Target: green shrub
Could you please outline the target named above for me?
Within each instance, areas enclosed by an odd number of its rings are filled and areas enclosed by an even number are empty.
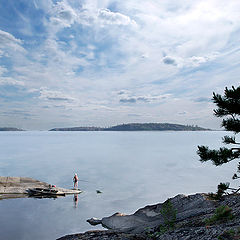
[[[163,216],[164,222],[164,226],[168,228],[169,229],[175,228],[174,227],[176,219],[176,215],[177,211],[176,210],[173,206],[170,200],[168,199],[163,205],[160,211],[161,215]]]
[[[227,206],[222,206],[218,207],[215,211],[214,215],[210,218],[205,220],[205,222],[207,225],[211,225],[213,224],[225,222],[229,220],[233,219],[232,210],[232,209]]]
[[[164,234],[164,233],[174,229],[176,220],[176,217],[177,211],[173,206],[170,200],[168,199],[162,206],[160,212],[163,218],[164,222],[164,223],[159,225],[157,229],[153,233],[152,229],[147,229],[147,236],[152,239],[157,239],[160,235]]]
[[[170,200],[168,199],[163,205],[160,211],[161,214],[164,220],[164,223],[159,225],[157,230],[153,233],[148,234],[148,238],[149,237],[153,239],[159,238],[158,237],[166,232],[167,232],[174,229],[176,220],[176,215],[177,211],[176,210],[173,206]]]

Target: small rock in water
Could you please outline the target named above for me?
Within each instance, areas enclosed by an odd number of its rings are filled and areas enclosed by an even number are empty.
[[[93,218],[89,219],[86,221],[92,225],[96,225],[101,224],[101,220],[96,218]]]

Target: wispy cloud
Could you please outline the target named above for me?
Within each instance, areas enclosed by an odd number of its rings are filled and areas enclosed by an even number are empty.
[[[43,88],[40,90],[40,94],[39,98],[41,99],[53,101],[65,101],[70,102],[74,101],[74,98],[71,97],[58,91],[46,90],[48,89]]]
[[[0,30],[0,43],[1,55],[9,56],[8,55],[8,54],[12,54],[18,52],[25,52],[25,49],[22,47],[23,41],[14,37],[13,35],[5,31]]]
[[[150,103],[148,104],[153,103],[160,103],[164,101],[162,100],[165,100],[171,96],[168,94],[160,96],[148,96],[150,95],[142,96],[129,96],[125,94],[124,95],[126,96],[121,96],[120,100],[118,101],[121,103]]]
[[[200,97],[193,100],[196,102],[201,102],[199,103],[204,102],[211,102],[211,98]]]
[[[1,77],[0,75],[0,85],[13,85],[24,86],[24,82],[23,81],[19,81],[9,77]]]
[[[0,30],[0,42],[2,46],[1,46],[2,48],[7,46],[8,47],[12,47],[14,48],[15,46],[15,49],[19,47],[20,44],[22,44],[22,41],[21,40],[16,38],[11,34],[7,32]]]

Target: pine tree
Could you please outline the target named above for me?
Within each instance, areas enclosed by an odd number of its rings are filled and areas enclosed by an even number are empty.
[[[234,136],[223,136],[223,143],[231,146],[228,148],[222,147],[218,150],[212,150],[205,146],[198,146],[198,150],[197,153],[200,157],[200,162],[205,162],[210,160],[214,165],[219,166],[225,163],[227,163],[235,159],[240,159],[240,142],[237,142],[235,137],[240,131],[240,86],[237,88],[232,87],[232,89],[225,88],[224,94],[223,96],[219,94],[213,93],[213,102],[217,105],[217,109],[214,110],[214,115],[221,118],[228,117],[222,120],[222,126],[225,130],[234,132]],[[236,172],[233,176],[233,180],[234,179],[240,178],[240,177]],[[238,164],[237,172],[240,173],[240,161]],[[240,189],[237,189],[238,192]]]

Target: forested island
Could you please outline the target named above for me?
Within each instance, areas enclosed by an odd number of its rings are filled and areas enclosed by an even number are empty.
[[[82,127],[62,128],[54,128],[48,131],[208,131],[212,129],[209,129],[203,128],[196,125],[183,125],[179,124],[163,123],[130,123],[126,124],[123,124],[104,128],[98,127]]]
[[[22,129],[10,127],[0,127],[0,131],[25,131]]]

